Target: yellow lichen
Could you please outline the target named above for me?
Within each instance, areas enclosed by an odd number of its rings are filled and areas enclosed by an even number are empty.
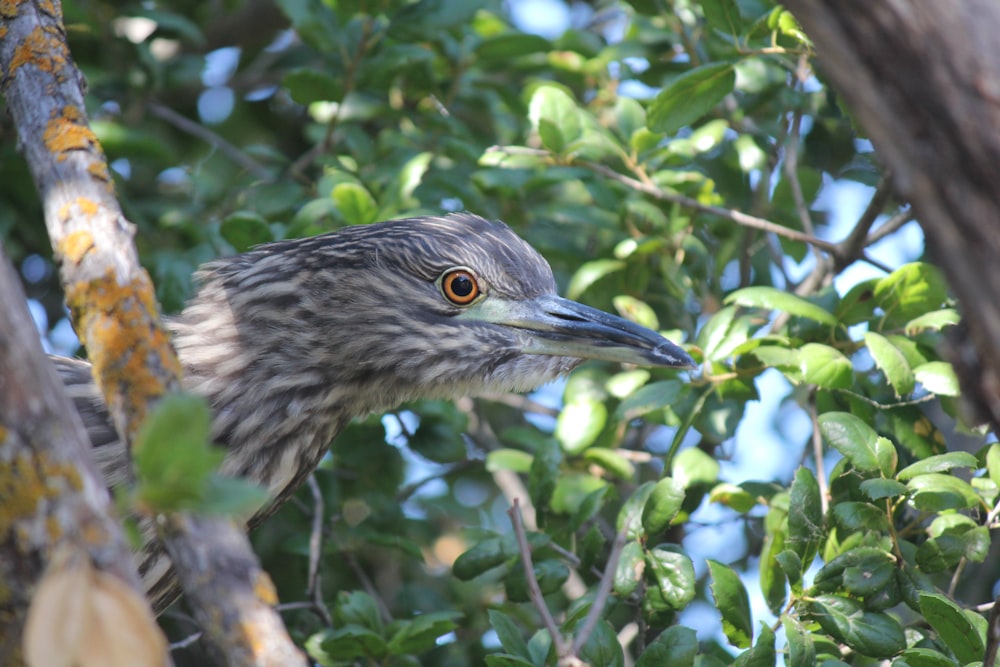
[[[56,246],[57,255],[62,257],[64,261],[67,261],[73,264],[78,264],[83,258],[94,246],[94,240],[92,235],[87,230],[79,230],[71,233]],[[78,198],[78,203],[84,198]]]
[[[93,216],[97,214],[100,208],[99,204],[91,199],[83,197],[77,197],[76,203],[81,213],[88,216]]]
[[[254,592],[257,597],[266,604],[270,606],[274,606],[278,604],[278,597],[273,582],[267,573],[263,571],[259,571],[255,579],[254,586]]]
[[[61,161],[66,159],[65,153],[74,150],[93,150],[100,151],[98,140],[84,119],[81,112],[73,106],[67,105],[63,109],[61,113],[49,120],[43,133],[43,141],[47,149]]]
[[[54,74],[59,72],[67,66],[67,53],[65,41],[57,28],[38,26],[15,48],[9,69],[8,76],[13,77],[22,66],[29,64],[35,65],[40,71]],[[0,14],[4,10],[0,8]]]
[[[96,179],[103,181],[107,183],[107,188],[110,192],[114,192],[113,182],[110,176],[106,162],[102,159],[91,162],[86,169],[90,175]]]
[[[0,17],[7,18],[13,18],[18,15],[19,7],[21,0],[0,0]]]
[[[78,471],[73,464],[53,461],[42,453],[34,456],[25,453],[0,464],[0,497],[5,498],[0,508],[0,537],[14,531],[17,539],[23,543],[29,542],[30,538],[22,522],[36,519],[40,503],[58,496],[66,490],[77,492],[83,487]],[[52,516],[45,516],[45,524],[50,540],[59,537],[63,528]]]
[[[167,391],[167,381],[180,376],[180,367],[171,349],[168,335],[157,323],[159,314],[152,285],[147,273],[143,272],[129,284],[119,285],[110,268],[105,276],[99,279],[70,286],[66,293],[66,300],[74,315],[74,321],[86,344],[93,366],[96,383],[115,413],[123,414],[128,424],[128,436],[130,441],[145,415],[148,405]]]

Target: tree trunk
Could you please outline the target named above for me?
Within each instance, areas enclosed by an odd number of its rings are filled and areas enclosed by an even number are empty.
[[[1000,4],[994,0],[789,0],[785,2],[815,43],[822,75],[830,79],[874,144],[891,173],[898,194],[911,202],[925,234],[928,254],[943,269],[959,301],[968,338],[955,338],[950,353],[976,419],[1000,428],[1000,220],[1000,183],[996,174],[1000,163]]]

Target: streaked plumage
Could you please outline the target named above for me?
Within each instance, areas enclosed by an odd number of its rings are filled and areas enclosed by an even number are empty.
[[[351,227],[317,237],[272,243],[243,254],[210,262],[198,272],[198,293],[178,317],[169,321],[188,389],[207,397],[214,411],[213,438],[228,449],[222,472],[250,477],[269,489],[276,501],[250,520],[253,526],[290,495],[315,468],[333,437],[353,418],[390,409],[415,398],[447,398],[491,392],[530,390],[572,369],[586,358],[679,367],[691,367],[692,361],[682,350],[652,331],[555,296],[555,281],[545,260],[505,225],[465,213]],[[55,361],[90,433],[96,458],[110,485],[124,481],[125,454],[109,422],[101,398],[90,380],[89,363],[59,358]],[[140,567],[158,610],[172,600],[176,590],[156,548]],[[477,296],[468,290],[471,275],[480,294],[465,306],[448,300]],[[443,282],[454,279],[458,297]]]

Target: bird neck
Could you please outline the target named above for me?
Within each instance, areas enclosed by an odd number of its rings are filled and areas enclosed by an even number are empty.
[[[316,359],[317,350],[291,327],[250,326],[238,319],[227,303],[196,301],[178,318],[170,322],[178,355],[184,368],[184,387],[207,399],[213,411],[212,439],[228,449],[221,473],[257,480],[279,500],[293,491],[318,464],[331,440],[351,419],[366,413],[350,386],[335,381],[336,370]]]

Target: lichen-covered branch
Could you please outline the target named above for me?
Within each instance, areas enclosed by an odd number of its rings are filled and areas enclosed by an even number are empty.
[[[42,349],[16,273],[5,256],[0,255],[0,500],[0,665],[23,665],[21,646],[28,608],[46,572],[54,573],[46,566],[57,549],[75,559],[88,559],[95,568],[120,579],[141,602],[141,588],[131,555],[118,523],[108,517],[109,494],[86,453],[89,444],[80,421]],[[142,664],[162,664],[167,654],[161,649],[159,663],[149,662]],[[156,631],[151,614],[147,611],[149,624]]]
[[[20,135],[21,145],[43,204],[46,224],[60,269],[63,286],[78,334],[85,343],[100,388],[122,440],[131,443],[148,411],[162,395],[180,389],[180,366],[163,327],[150,278],[140,265],[133,242],[134,228],[121,214],[105,158],[85,114],[79,76],[69,54],[58,1],[0,2],[0,85]],[[216,653],[229,664],[278,665],[304,664],[273,609],[271,589],[239,527],[225,520],[189,517],[156,522],[171,529],[161,535],[183,583],[199,585],[192,602],[212,605],[197,611]],[[205,548],[202,540],[213,540],[211,548]],[[272,640],[261,641],[262,633]]]

